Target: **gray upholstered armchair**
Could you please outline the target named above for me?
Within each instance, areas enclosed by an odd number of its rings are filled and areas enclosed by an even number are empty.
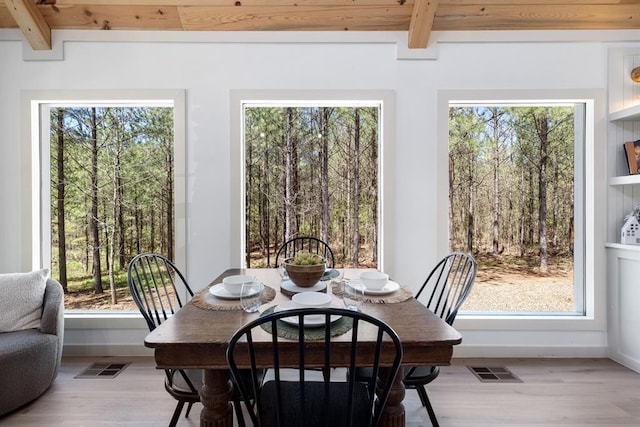
[[[56,280],[48,279],[46,283],[42,313],[39,328],[27,329],[0,333],[0,403],[0,416],[12,411],[35,399],[45,392],[56,378],[62,355],[64,323],[64,294],[61,286]]]

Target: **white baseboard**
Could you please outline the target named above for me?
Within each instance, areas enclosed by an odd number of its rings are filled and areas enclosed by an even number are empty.
[[[533,358],[556,357],[571,357],[575,358],[594,357],[598,358],[609,357],[609,349],[606,347],[578,347],[574,346],[568,347],[554,347],[546,346],[542,347],[528,346],[481,346],[462,345],[454,347],[453,357],[460,358]]]
[[[636,372],[640,372],[640,360],[621,354],[610,354],[610,358],[620,364]]]
[[[101,345],[96,344],[92,345],[63,345],[63,357],[68,356],[153,356],[153,349],[147,348],[141,345],[115,345],[111,344],[107,345]]]

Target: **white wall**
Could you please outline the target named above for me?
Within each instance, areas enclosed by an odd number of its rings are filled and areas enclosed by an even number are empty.
[[[435,199],[438,185],[447,186],[437,178],[442,166],[435,157],[436,145],[448,143],[438,139],[437,99],[439,90],[605,89],[607,43],[584,41],[594,39],[593,34],[543,32],[530,34],[531,42],[501,43],[499,33],[433,34],[429,54],[436,59],[416,60],[397,59],[402,47],[381,35],[371,36],[370,42],[340,42],[314,35],[284,37],[286,42],[259,42],[261,35],[254,35],[249,42],[210,42],[207,34],[191,35],[191,41],[151,41],[154,35],[135,36],[144,41],[110,41],[101,39],[90,43],[73,41],[88,32],[67,32],[69,41],[62,44],[58,36],[54,37],[64,56],[64,60],[24,61],[19,32],[0,32],[0,267],[0,272],[19,271],[26,265],[20,230],[31,213],[21,211],[20,185],[22,169],[20,100],[22,90],[145,89],[186,89],[187,123],[187,278],[194,288],[202,288],[223,270],[234,265],[229,250],[233,237],[230,228],[230,90],[393,90],[396,96],[396,139],[388,142],[396,146],[395,215],[391,223],[397,249],[393,254],[394,278],[403,283],[419,284],[434,261],[447,248],[437,248],[435,241],[439,229]],[[495,328],[491,331],[459,328],[466,338],[455,354],[503,355],[528,353],[532,355],[606,355],[606,325],[603,321],[579,333],[561,328],[553,332]],[[84,329],[86,322],[69,319],[66,340],[69,349],[85,344],[92,338]],[[146,334],[141,321],[139,334],[112,337],[100,332],[91,344],[104,350],[104,345],[126,346]],[[638,38],[636,33],[609,33],[602,33],[612,41]],[[547,42],[556,38],[579,41]],[[596,286],[607,286],[602,279]]]

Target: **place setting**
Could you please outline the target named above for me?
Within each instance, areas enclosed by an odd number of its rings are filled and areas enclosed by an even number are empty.
[[[242,309],[248,312],[255,312],[261,304],[267,303],[271,301],[275,298],[276,292],[274,289],[264,284],[254,277],[247,275],[233,275],[223,278],[222,282],[213,284],[195,295],[192,300],[193,304],[200,308],[212,310],[233,310]]]
[[[291,300],[269,308],[264,311],[261,316],[267,315],[274,312],[277,313],[298,309],[304,309],[310,312],[323,308],[340,308],[340,306],[334,302],[334,298],[331,294],[320,292],[301,292],[293,295]],[[327,316],[323,314],[306,314],[303,318],[305,339],[310,340],[323,338],[325,331],[324,327],[327,320]],[[284,338],[295,339],[299,337],[299,328],[300,316],[291,316],[289,317],[283,317],[278,321],[284,323],[278,326],[278,335]],[[352,320],[337,314],[329,316],[330,325],[331,336],[341,335],[351,329],[352,325]],[[272,332],[270,323],[266,323],[260,326],[266,331],[270,333]]]
[[[357,279],[347,279],[332,281],[332,293],[340,297],[355,293],[361,293],[363,301],[367,303],[391,303],[402,302],[414,296],[409,289],[389,279],[388,274],[374,270],[368,270],[360,273]]]

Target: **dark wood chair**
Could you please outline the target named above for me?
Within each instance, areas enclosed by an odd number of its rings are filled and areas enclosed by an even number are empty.
[[[335,268],[335,262],[333,252],[327,243],[315,237],[295,237],[283,243],[276,254],[275,263],[275,267],[279,267],[281,262],[286,259],[295,256],[296,253],[300,251],[305,251],[318,254],[324,257],[327,263],[326,268]]]
[[[436,264],[414,297],[421,302],[451,326],[454,322],[458,311],[468,296],[475,280],[477,268],[474,258],[470,254],[455,252],[446,256]],[[406,388],[416,389],[422,404],[426,409],[433,427],[439,426],[435,412],[428,397],[425,386],[430,383],[438,377],[440,370],[438,366],[420,366],[405,368],[403,382]],[[357,380],[368,381],[372,374],[368,368],[357,368],[355,376]]]
[[[240,328],[231,338],[227,351],[227,360],[232,374],[236,379],[240,376],[239,362],[245,368],[249,364],[253,373],[259,373],[258,365],[273,367],[273,379],[261,384],[259,375],[254,375],[253,381],[241,383],[241,394],[246,397],[255,393],[255,405],[247,411],[254,426],[309,426],[313,427],[372,426],[378,425],[394,379],[399,371],[402,355],[401,342],[394,330],[384,322],[365,313],[333,308],[316,309],[297,309],[268,314]],[[325,375],[310,381],[308,367],[329,371],[338,358],[341,364],[353,369],[361,362],[371,366],[372,378],[365,383],[351,379],[335,381]],[[338,343],[331,339],[331,316],[342,316],[342,321],[352,322],[352,329],[344,334],[350,334],[350,340]],[[280,355],[283,350],[279,345],[284,339],[290,343],[291,339],[296,340],[297,363],[280,366]],[[314,328],[318,339],[305,339],[304,319],[308,316],[324,318],[324,325]],[[281,329],[286,325],[282,318],[297,319],[295,327],[297,338],[288,331],[288,338],[280,338]],[[362,333],[377,336],[377,342],[364,350],[357,339]],[[254,343],[254,333],[263,333],[264,326],[271,329],[271,342]],[[377,380],[382,358],[389,369],[389,375]],[[295,380],[285,380],[286,375],[293,369]]]
[[[145,319],[150,331],[152,331],[182,307],[183,303],[180,294],[182,290],[192,298],[193,292],[182,274],[172,262],[162,255],[150,253],[136,255],[128,266],[128,284],[134,301]],[[203,371],[198,369],[165,369],[165,390],[178,401],[170,423],[170,427],[176,425],[185,404],[189,404],[184,417],[188,417],[193,404],[200,401],[200,392],[203,381]],[[239,420],[243,420],[239,394],[235,392],[233,399],[236,415]]]

